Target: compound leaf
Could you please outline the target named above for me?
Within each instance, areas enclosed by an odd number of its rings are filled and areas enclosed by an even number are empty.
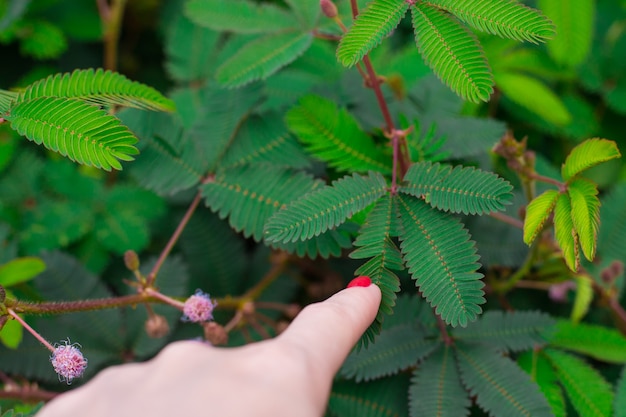
[[[423,202],[413,197],[400,195],[397,199],[403,227],[399,234],[402,252],[409,271],[423,295],[445,322],[455,327],[459,325],[464,327],[471,321],[475,320],[481,311],[480,304],[484,303],[482,275],[476,271],[479,267],[475,245],[470,239],[469,233],[456,218],[433,210]]]
[[[455,17],[440,9],[422,1],[412,6],[412,19],[417,45],[424,59],[438,77],[454,91],[463,98],[472,102],[487,101],[493,91],[493,76],[485,58],[483,50],[475,35],[458,21]]]
[[[565,399],[563,391],[557,382],[557,378],[556,374],[547,358],[542,354],[540,350],[530,350],[521,354],[517,359],[518,365],[530,375],[533,381],[535,381],[551,406],[554,417],[567,417]]]
[[[562,176],[564,180],[568,181],[583,171],[601,163],[617,158],[622,156],[615,142],[605,139],[597,138],[593,138],[583,142],[572,149],[561,169]]]
[[[269,34],[251,41],[238,50],[217,69],[216,76],[219,83],[230,88],[239,87],[254,81],[267,78],[286,65],[292,62],[308,49],[314,37],[309,33],[282,32],[274,34]]]
[[[267,220],[276,212],[293,200],[300,198],[312,190],[320,186],[320,182],[303,173],[296,173],[283,167],[274,167],[269,165],[253,164],[224,170],[217,175],[214,180],[204,184],[201,188],[203,196],[207,205],[222,218],[228,217],[231,225],[236,231],[243,231],[245,237],[252,236],[257,242],[263,238],[263,227]]]
[[[543,229],[546,222],[549,218],[554,208],[559,197],[559,192],[550,188],[532,200],[527,207],[524,223],[524,234],[523,239],[526,244],[530,245],[535,240],[537,236]]]
[[[412,165],[407,172],[404,179],[408,184],[398,188],[403,192],[418,197],[423,197],[427,203],[438,209],[455,213],[472,214],[481,214],[504,210],[505,204],[510,204],[512,185],[495,174],[470,167],[466,167],[435,164],[428,162],[421,162]]]
[[[339,170],[349,172],[366,172],[370,170],[379,171],[383,173],[390,173],[389,159],[375,144],[371,137],[363,132],[354,118],[344,109],[339,109],[333,101],[315,95],[307,95],[300,100],[298,105],[291,109],[286,116],[286,122],[289,129],[296,134],[309,153],[325,162],[330,166]]]
[[[506,38],[535,43],[543,42],[553,37],[555,33],[554,24],[537,10],[528,7],[516,1],[510,0],[429,0],[429,3],[434,5],[453,14],[467,24],[476,29]]]
[[[297,22],[290,13],[286,10],[271,4],[257,4],[253,2],[242,0],[191,0],[185,6],[185,15],[199,25],[218,31],[228,31],[247,34],[258,33],[276,32],[297,27]]]
[[[571,201],[568,193],[559,193],[556,201],[554,219],[555,237],[558,244],[561,249],[564,258],[567,265],[572,271],[576,272],[580,265],[580,256],[578,244],[579,238],[572,220],[572,212]]]
[[[464,388],[461,384],[457,367],[454,358],[452,347],[448,346],[440,346],[436,351],[423,361],[415,371],[409,389],[410,417],[427,416],[452,417],[463,417],[468,415],[471,402]]]
[[[57,74],[38,81],[28,86],[17,97],[17,103],[28,101],[43,97],[56,97],[80,99],[98,105],[115,105],[160,111],[173,111],[175,107],[173,102],[154,89],[138,82],[132,81],[118,73],[100,68],[94,71],[94,69],[76,70],[71,73]]]
[[[374,0],[362,11],[358,15],[352,26],[342,38],[337,49],[337,55],[338,59],[344,66],[351,67],[357,63],[375,47],[388,35],[394,30],[408,9],[410,2],[402,0]]]
[[[566,392],[569,399],[575,410],[583,417],[591,416],[598,417],[612,417],[612,412],[613,392],[610,384],[592,367],[581,359],[565,352],[553,349],[548,349],[543,352],[551,363],[555,370],[559,381]]]
[[[554,324],[554,320],[544,313],[533,311],[526,311],[506,312],[493,310],[486,312],[479,320],[464,328],[458,328],[451,330],[454,339],[469,343],[483,343],[499,351],[520,351],[532,348],[546,343],[546,336]]]
[[[406,396],[409,380],[404,374],[369,382],[355,383],[351,381],[336,381],[333,386],[328,405],[329,416],[352,416],[375,417],[399,417],[408,415]]]
[[[137,141],[136,137],[116,118],[101,110],[80,100],[71,98],[38,97],[27,101],[22,101],[13,106],[9,115],[4,115],[5,119],[9,120],[13,129],[30,140],[62,155],[81,164],[90,165],[110,171],[111,168],[121,170],[122,166],[118,160],[129,161],[134,159],[130,156],[138,153],[137,149],[133,146]]]
[[[626,417],[626,366],[622,370],[621,375],[617,384],[615,391],[615,399],[614,403],[615,417]]]
[[[294,242],[298,240],[307,240],[343,223],[347,218],[360,211],[379,198],[387,191],[387,185],[384,177],[378,173],[370,172],[367,177],[356,174],[348,176],[333,182],[332,186],[327,186],[298,200],[272,217],[267,224],[265,230],[265,237],[268,242]]]
[[[462,380],[472,396],[476,396],[476,401],[481,408],[494,416],[521,417],[553,417],[550,406],[538,387],[531,379],[529,375],[522,370],[510,359],[499,355],[493,351],[480,345],[469,345],[457,342],[455,351]]]
[[[607,328],[597,325],[582,323],[576,323],[566,320],[559,320],[556,326],[556,330],[550,341],[551,345],[557,347],[570,350],[578,353],[587,355],[604,362],[626,364],[626,339],[619,331]]]
[[[572,222],[578,236],[582,251],[586,258],[590,261],[594,259],[596,251],[596,245],[600,221],[599,214],[600,202],[597,196],[598,192],[596,185],[592,182],[582,178],[572,180],[568,185],[568,193],[570,198],[572,213]]]

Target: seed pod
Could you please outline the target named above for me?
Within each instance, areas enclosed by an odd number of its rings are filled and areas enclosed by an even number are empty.
[[[138,256],[135,251],[131,250],[129,250],[124,253],[124,261],[126,268],[133,272],[138,270],[140,265],[140,264]]]
[[[154,338],[161,338],[165,336],[169,333],[169,326],[167,321],[164,316],[156,314],[152,314],[145,323],[144,327],[146,332],[149,337]]]

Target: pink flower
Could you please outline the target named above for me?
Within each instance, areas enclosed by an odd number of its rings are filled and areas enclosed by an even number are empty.
[[[83,373],[87,365],[87,361],[79,349],[80,345],[76,343],[70,345],[69,340],[62,345],[57,345],[50,359],[52,365],[60,380],[66,382],[69,386],[73,379],[82,376]]]
[[[212,312],[217,303],[211,300],[209,295],[198,289],[195,294],[191,296],[185,301],[183,309],[184,316],[180,319],[183,321],[196,322],[202,322],[212,320],[213,318]]]

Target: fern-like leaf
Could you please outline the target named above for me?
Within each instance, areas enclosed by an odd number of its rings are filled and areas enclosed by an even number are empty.
[[[431,0],[427,2],[453,14],[467,24],[476,29],[499,36],[520,41],[528,41],[534,43],[542,42],[553,37],[555,33],[554,24],[537,10],[528,7],[514,0]]]
[[[469,234],[459,221],[453,217],[433,210],[423,202],[411,196],[398,196],[398,204],[401,216],[402,228],[400,235],[402,253],[409,271],[423,295],[445,322],[453,326],[465,326],[476,318],[481,311],[480,304],[484,303],[482,275],[475,271],[479,268],[475,245],[470,239]]]
[[[288,253],[294,253],[299,257],[308,257],[312,259],[319,257],[326,259],[330,257],[337,257],[341,256],[343,250],[348,249],[352,247],[352,242],[351,237],[354,232],[355,224],[344,223],[335,229],[328,230],[320,235],[308,240],[285,243],[281,242],[279,243],[275,242],[271,243],[271,247],[282,250]]]
[[[393,377],[358,384],[351,381],[336,381],[333,386],[328,405],[329,416],[341,417],[347,416],[378,417],[402,417],[408,415],[406,396],[409,380],[405,375],[398,375]]]
[[[598,138],[594,138],[585,141],[573,148],[562,167],[561,172],[564,180],[568,181],[585,170],[604,162],[621,157],[621,154],[614,141]]]
[[[467,345],[463,343],[456,343],[456,355],[461,376],[463,383],[474,397],[476,395],[476,401],[481,408],[494,416],[521,417],[553,417],[550,406],[538,387],[525,372],[520,369],[513,361],[479,345]]]
[[[557,0],[539,0],[537,4],[548,17],[553,20],[556,25],[557,31],[557,36],[546,44],[550,55],[557,63],[573,67],[582,63],[590,52],[593,36],[593,32],[595,9],[595,0],[578,0],[574,3]]]
[[[366,349],[362,349],[357,352],[353,352],[348,356],[339,373],[348,378],[354,378],[357,382],[370,380],[395,374],[414,365],[421,360],[440,344],[438,340],[427,339],[425,330],[414,324],[402,324],[382,331],[375,344],[371,345]]]
[[[550,189],[533,199],[527,207],[526,212],[526,216],[524,222],[524,235],[523,239],[526,244],[530,245],[536,238],[543,229],[546,222],[552,213],[556,204],[559,195],[558,191]]]
[[[260,5],[246,0],[191,0],[185,4],[185,15],[199,25],[218,31],[230,31],[238,33],[261,33],[276,32],[297,27],[297,21],[285,10],[272,4],[264,4]]]
[[[418,2],[412,9],[412,20],[415,33],[416,42],[424,59],[438,77],[455,92],[465,99],[474,102],[487,101],[493,91],[493,76],[485,58],[483,50],[475,35],[465,27],[453,16],[440,9],[423,2]]]
[[[572,212],[572,219],[573,225],[579,237],[580,246],[585,257],[590,261],[594,259],[596,251],[596,245],[600,219],[599,216],[600,202],[597,196],[598,192],[596,185],[592,182],[581,177],[570,182],[568,186],[568,193],[570,197]]]
[[[453,329],[452,334],[455,339],[472,343],[483,343],[499,351],[519,351],[529,349],[546,343],[546,338],[554,324],[554,320],[544,313],[531,311],[521,311],[505,313],[501,311],[488,311],[479,320],[465,328]]]
[[[333,101],[318,96],[308,95],[301,99],[298,106],[291,109],[286,116],[286,122],[290,130],[294,132],[312,155],[326,162],[332,167],[342,171],[351,172],[366,172],[370,170],[379,171],[383,173],[390,173],[389,158],[376,146],[371,137],[364,133],[354,118],[344,109],[338,109]]]
[[[402,18],[406,13],[410,2],[402,0],[374,0],[362,11],[358,15],[353,25],[342,38],[337,49],[337,56],[339,60],[344,66],[351,67],[357,63],[386,37],[390,32],[396,28]]]
[[[387,185],[384,177],[378,173],[371,173],[366,177],[356,174],[333,182],[332,186],[327,186],[298,200],[272,217],[267,224],[265,230],[265,237],[268,242],[294,242],[298,240],[306,240],[323,232],[339,225],[355,213],[360,211],[379,198],[387,191]]]
[[[556,331],[550,341],[551,345],[557,347],[570,350],[578,353],[590,356],[597,360],[612,363],[626,364],[626,338],[619,331],[597,325],[582,323],[576,323],[566,320],[559,320],[556,327]]]
[[[432,206],[441,210],[467,214],[481,214],[504,210],[505,204],[510,204],[512,185],[495,174],[470,167],[464,167],[458,166],[453,169],[450,165],[433,164],[429,162],[420,162],[412,165],[403,179],[409,183],[398,190],[417,197],[421,197]]]
[[[307,175],[294,172],[285,168],[256,164],[225,170],[217,175],[213,181],[209,182],[201,187],[202,193],[207,205],[222,218],[228,217],[231,225],[236,231],[243,231],[245,237],[251,236],[257,241],[261,241],[263,234],[263,227],[268,218],[292,201],[300,198],[312,190],[320,186],[320,182]]]
[[[570,401],[580,416],[611,417],[612,413],[613,392],[610,384],[592,367],[581,359],[567,353],[553,349],[546,349],[544,353],[555,369],[559,381],[565,390]]]
[[[4,115],[5,119],[9,120],[13,129],[30,140],[62,155],[81,164],[90,165],[109,171],[111,168],[121,170],[122,166],[118,160],[128,161],[133,160],[132,156],[138,153],[137,149],[133,146],[137,141],[136,137],[114,117],[96,107],[79,100],[66,98],[39,97],[26,101],[22,101],[12,107],[10,114]]]
[[[463,417],[468,415],[471,402],[464,388],[461,383],[452,348],[448,346],[441,346],[436,351],[422,362],[416,370],[412,379],[409,389],[410,417],[430,416],[447,417]]]
[[[41,97],[59,97],[80,99],[98,105],[117,105],[157,111],[171,111],[175,109],[173,102],[154,89],[138,82],[132,81],[118,73],[101,69],[87,69],[85,70],[76,70],[71,73],[57,74],[38,81],[30,85],[18,95],[17,102],[29,101]]]
[[[622,370],[621,375],[617,384],[615,391],[615,399],[614,403],[615,417],[626,417],[626,366]]]
[[[569,194],[565,193],[559,193],[556,201],[554,219],[555,237],[558,244],[561,249],[563,256],[568,267],[573,271],[578,271],[580,264],[580,257],[578,244],[579,238],[572,220],[572,209]]]
[[[567,417],[565,399],[563,391],[558,384],[556,374],[547,358],[538,350],[530,350],[519,355],[517,359],[518,365],[530,375],[532,379],[539,387],[551,407],[554,417]]]
[[[265,79],[286,65],[292,62],[308,49],[313,39],[312,33],[281,32],[276,34],[270,34],[254,40],[246,44],[220,66],[215,74],[219,83],[230,88],[239,87],[260,79]]]

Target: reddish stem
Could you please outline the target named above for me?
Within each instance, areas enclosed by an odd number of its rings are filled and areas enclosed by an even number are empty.
[[[14,311],[10,308],[7,308],[7,312],[25,328],[29,332],[41,343],[48,349],[52,352],[54,352],[55,348],[37,332],[29,325]]]

